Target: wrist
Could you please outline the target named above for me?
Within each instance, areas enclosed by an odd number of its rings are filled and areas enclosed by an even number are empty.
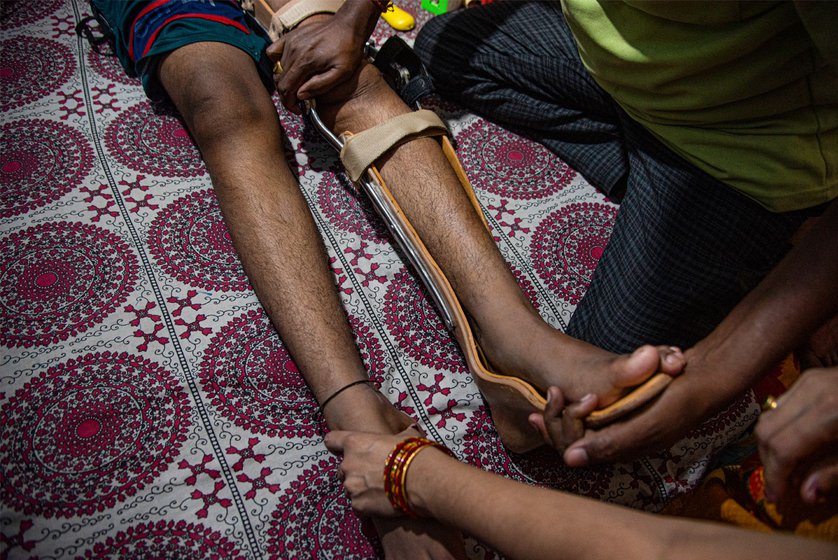
[[[439,491],[434,488],[434,482],[440,479],[439,473],[459,465],[458,461],[437,448],[429,448],[423,452],[417,455],[414,459],[410,469],[406,475],[407,500],[410,507],[416,514],[422,517],[433,517],[432,511],[433,507],[432,499]]]
[[[334,15],[347,25],[353,32],[357,36],[361,37],[363,43],[366,41],[373,31],[381,13],[377,5],[370,0],[346,0],[339,10]]]
[[[428,514],[424,498],[417,498],[411,499],[410,493],[413,489],[408,489],[408,475],[416,460],[422,457],[426,457],[429,452],[436,450],[453,457],[453,453],[445,447],[424,437],[410,437],[398,443],[392,450],[386,460],[384,472],[384,489],[388,499],[395,510],[400,511],[411,517],[417,517]],[[413,500],[422,505],[421,513],[412,507]],[[421,478],[413,477],[415,485]]]
[[[374,385],[369,382],[348,385],[345,390],[338,390],[334,396],[325,407],[321,405],[321,411],[330,430],[340,430],[359,431],[375,433],[392,433],[392,429],[387,420],[387,407]]]

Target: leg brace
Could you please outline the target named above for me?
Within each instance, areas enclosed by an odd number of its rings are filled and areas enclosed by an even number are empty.
[[[437,308],[445,325],[454,336],[463,352],[469,369],[484,390],[490,389],[495,403],[523,411],[544,410],[547,400],[536,388],[522,379],[493,371],[474,337],[471,326],[448,280],[427,249],[382,178],[375,161],[401,144],[422,137],[436,137],[442,149],[476,211],[488,228],[472,187],[447,136],[448,130],[436,114],[427,110],[419,110],[401,115],[360,133],[337,136],[322,122],[313,103],[306,106],[306,112],[319,132],[339,153],[348,175],[366,194],[418,275]],[[255,19],[266,29],[274,41],[310,16],[319,13],[335,13],[344,0],[295,0],[274,12],[265,0],[252,0]],[[643,405],[659,394],[672,379],[667,374],[657,374],[614,403],[591,413],[585,420],[586,427],[598,427],[610,423]]]

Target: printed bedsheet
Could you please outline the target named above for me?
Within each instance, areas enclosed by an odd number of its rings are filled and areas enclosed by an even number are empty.
[[[353,513],[335,477],[336,460],[321,444],[325,426],[314,399],[250,287],[229,238],[200,155],[176,114],[152,109],[136,81],[126,77],[115,59],[95,53],[73,30],[90,9],[82,0],[6,1],[0,7],[0,251],[0,555],[12,558],[366,558],[381,554],[373,530]],[[300,185],[324,239],[337,286],[368,370],[387,396],[463,460],[507,477],[652,510],[696,485],[717,449],[738,435],[756,416],[753,400],[746,398],[704,425],[670,451],[631,463],[581,470],[562,468],[553,453],[511,455],[503,448],[458,349],[367,203],[354,192],[331,149],[299,118],[280,110]],[[498,245],[526,294],[553,327],[564,329],[605,247],[618,209],[552,153],[440,99],[431,105],[448,122]],[[493,558],[497,554],[469,538],[468,551],[473,558]],[[400,4],[417,15],[418,25],[432,17],[413,0]],[[382,23],[373,35],[380,42],[393,31]]]

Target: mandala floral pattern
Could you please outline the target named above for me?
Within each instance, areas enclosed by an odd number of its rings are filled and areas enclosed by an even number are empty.
[[[546,197],[558,192],[575,177],[575,172],[540,144],[525,139],[488,122],[479,119],[457,136],[458,150],[463,166],[475,189],[485,190],[505,198],[520,199],[534,199]]]
[[[106,78],[108,82],[112,82],[135,86],[139,87],[141,83],[138,78],[133,78],[128,76],[116,56],[105,54],[101,54],[92,49],[87,52],[88,64],[93,68],[101,75]]]
[[[0,61],[0,112],[14,109],[41,98],[61,88],[70,78],[75,67],[75,60],[69,48],[53,40],[31,37],[17,37],[10,40],[0,41],[0,52],[4,53]]]
[[[317,403],[294,362],[266,315],[260,309],[251,311],[233,320],[212,339],[199,368],[199,380],[213,407],[223,416],[243,429],[273,437],[310,437],[323,430],[324,425]]]
[[[90,559],[144,560],[151,558],[167,558],[187,560],[221,559],[226,560],[243,560],[247,557],[230,541],[217,531],[199,524],[170,520],[161,520],[156,522],[143,523],[108,537],[95,544],[93,548],[84,552],[81,558]]]
[[[320,461],[304,471],[281,497],[277,508],[274,512],[268,533],[268,552],[271,559],[312,557],[327,558],[382,558],[383,554],[377,537],[370,526],[362,524],[358,516],[354,513],[341,485],[336,476],[337,459],[329,458]]]
[[[732,433],[736,433],[737,428],[741,430],[743,423],[747,425],[757,420],[759,412],[757,407],[754,403],[751,394],[747,394],[732,403],[728,407],[690,431],[686,438],[709,442],[715,436],[722,436]]]
[[[59,123],[43,120],[20,120],[0,126],[0,218],[10,217],[34,210],[60,198],[82,183],[93,167],[93,151],[87,139],[77,130]]]
[[[139,173],[169,177],[183,178],[201,176],[206,173],[205,166],[196,147],[182,122],[171,109],[159,108],[157,113],[149,103],[141,103],[119,113],[116,118],[107,128],[105,134],[105,143],[109,151],[119,163]]]
[[[188,285],[216,291],[247,291],[250,286],[219,208],[217,200],[212,190],[206,189],[183,197],[172,203],[159,214],[152,223],[149,234],[149,246],[157,262],[167,274]]]
[[[211,342],[199,369],[199,379],[213,406],[223,416],[241,428],[272,437],[311,437],[325,431],[325,424],[314,396],[270,321],[262,310],[258,308],[230,321]],[[384,378],[383,352],[370,329],[356,318],[350,317],[350,325],[356,334],[358,349],[371,378],[380,383]]]
[[[99,323],[125,301],[137,281],[138,267],[136,258],[122,239],[106,230],[93,226],[75,223],[41,224],[11,235],[1,241],[3,257],[0,267],[0,343],[7,346],[42,346],[62,341],[85,331]]]
[[[558,296],[572,304],[577,304],[589,286],[593,273],[610,237],[617,211],[613,206],[594,203],[580,203],[569,205],[548,215],[537,227],[531,246],[531,260],[539,276]]]
[[[282,106],[279,94],[274,92],[273,99],[277,108],[281,124],[283,131],[288,138],[298,143],[304,140],[306,134],[310,134],[311,138],[315,138],[316,131],[308,130],[304,125],[304,121],[301,116],[291,113]]]
[[[153,362],[136,356],[106,352],[101,354],[89,354],[48,369],[20,388],[0,410],[0,463],[4,475],[0,480],[0,502],[16,511],[47,517],[72,517],[112,508],[152,482],[176,457],[189,425],[190,408],[187,395],[172,374]]]
[[[35,22],[56,13],[60,7],[64,2],[64,0],[46,0],[39,2],[37,10],[31,8],[31,3],[26,0],[4,0],[0,5],[0,18],[3,28],[21,27]]]
[[[318,186],[317,193],[318,203],[331,224],[341,230],[353,233],[368,241],[382,243],[388,234],[384,224],[376,214],[369,201],[363,193],[355,190],[348,182],[340,182],[333,173],[325,173]]]
[[[400,272],[394,278],[386,291],[384,308],[385,324],[396,340],[401,350],[423,365],[436,369],[442,369],[453,372],[466,372],[464,359],[459,348],[444,326],[436,310],[429,299],[421,292],[417,283],[407,272]]]

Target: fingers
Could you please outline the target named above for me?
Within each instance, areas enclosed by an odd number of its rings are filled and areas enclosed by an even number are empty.
[[[687,377],[680,377],[673,381],[656,401],[647,407],[625,420],[617,422],[599,430],[588,430],[581,439],[574,442],[565,450],[564,457],[566,464],[576,467],[599,463],[630,459],[646,451],[661,449],[675,441],[703,418],[705,412],[695,405],[695,399],[700,389],[693,387],[694,383],[683,382]]]
[[[564,407],[564,400],[562,392],[556,387],[549,387],[546,396],[547,401],[545,409],[542,413],[533,413],[528,418],[531,425],[538,430],[547,445],[553,446],[550,427],[558,421],[560,422],[560,416]]]
[[[289,111],[300,113],[299,102],[327,93],[350,78],[360,63],[362,56],[362,50],[354,46],[353,39],[343,26],[335,26],[328,23],[320,23],[298,28],[285,35],[267,48],[268,56],[274,61],[280,61],[282,71],[274,76],[274,81],[282,103]]]
[[[542,413],[534,413],[529,418],[530,423],[538,430],[547,444],[561,451],[578,439],[584,434],[584,428],[583,419],[596,408],[597,400],[595,396],[591,394],[585,396],[577,402],[565,407],[563,395],[560,389],[556,387],[550,387],[547,392],[547,403],[545,409]]]
[[[385,459],[396,443],[407,437],[418,433],[415,426],[411,426],[396,436],[379,434],[343,431],[329,432],[324,439],[327,448],[334,453],[343,453],[343,458],[336,471],[336,476],[343,485],[354,510],[363,514],[393,517],[403,515],[402,511],[394,509],[385,491],[382,470]]]
[[[820,486],[833,488],[835,484],[829,458],[834,462],[838,443],[838,370],[820,369],[805,371],[790,390],[778,399],[776,408],[765,412],[761,415],[755,430],[761,457],[765,470],[766,496],[773,501],[781,498],[788,490],[792,480],[799,481],[805,470],[809,469],[810,475],[806,476],[800,488],[801,496],[804,500],[815,499],[821,490]]]
[[[806,503],[814,505],[815,504],[831,495],[838,494],[838,454],[824,461],[823,464],[812,469],[806,476],[801,486],[800,493],[802,500]]]
[[[812,441],[811,427],[806,425],[808,415],[806,410],[791,402],[786,401],[786,406],[762,414],[755,431],[758,441],[760,456],[765,469],[766,496],[770,501],[775,501],[786,493],[788,482],[799,461],[815,450],[816,443]]]
[[[327,433],[324,439],[324,443],[328,450],[336,454],[342,454],[345,448],[346,439],[352,435],[352,432],[346,431],[334,431]]]
[[[321,95],[326,93],[333,88],[336,83],[340,81],[343,76],[343,72],[337,68],[333,68],[325,72],[309,77],[298,89],[296,95],[297,99],[304,101]]]
[[[266,49],[266,53],[271,60],[275,61],[280,59],[284,50],[286,39],[284,35],[276,41],[269,45]]]

